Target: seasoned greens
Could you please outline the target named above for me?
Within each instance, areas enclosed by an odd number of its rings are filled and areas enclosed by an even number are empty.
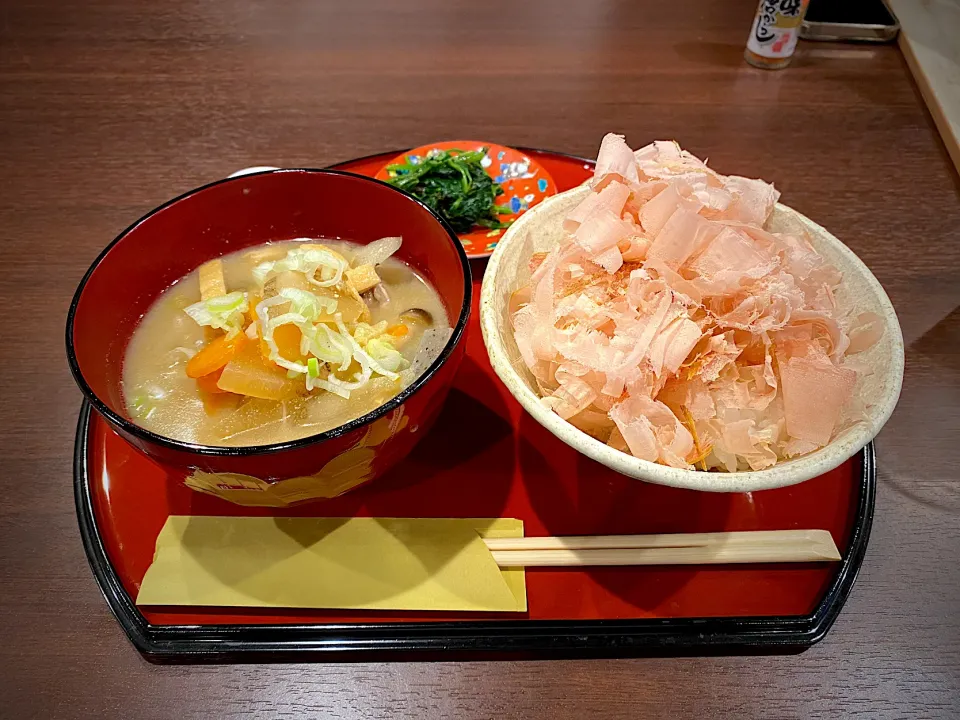
[[[482,163],[488,148],[473,151],[452,150],[432,152],[417,163],[397,163],[386,166],[390,177],[387,182],[419,199],[444,218],[457,233],[466,233],[476,226],[498,229],[507,227],[509,223],[500,222],[499,214],[510,214],[510,209],[496,205],[495,199],[504,192],[499,184],[494,182],[483,168]]]

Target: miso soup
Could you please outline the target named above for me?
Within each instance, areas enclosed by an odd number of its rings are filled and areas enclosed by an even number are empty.
[[[280,443],[328,431],[376,409],[407,387],[437,358],[451,335],[449,315],[436,292],[422,276],[400,260],[388,256],[399,248],[400,238],[386,238],[364,246],[344,241],[320,239],[269,243],[209,261],[174,284],[157,299],[139,323],[127,349],[123,369],[123,389],[128,415],[143,428],[176,440],[207,445],[247,446]]]

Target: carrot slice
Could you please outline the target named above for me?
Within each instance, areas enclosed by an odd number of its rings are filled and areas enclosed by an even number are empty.
[[[391,327],[387,328],[386,333],[394,337],[403,337],[409,333],[409,329],[404,323],[400,323]]]
[[[189,360],[186,367],[186,373],[188,377],[197,378],[210,374],[224,367],[246,343],[247,337],[242,331],[231,336],[222,335],[211,341]]]
[[[200,390],[213,394],[218,394],[227,392],[219,388],[217,384],[223,371],[223,367],[206,375],[196,378],[197,385]]]
[[[300,349],[300,344],[302,336],[301,330],[295,325],[283,325],[276,327],[273,333],[273,337],[278,349],[279,353],[284,359],[295,362],[300,360],[301,356]]]
[[[248,298],[249,302],[249,307],[247,315],[248,322],[257,322],[256,306],[261,302],[262,298],[258,295],[251,293]]]

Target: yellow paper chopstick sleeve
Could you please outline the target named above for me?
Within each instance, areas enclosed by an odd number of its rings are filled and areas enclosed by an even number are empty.
[[[311,518],[170,516],[157,538],[155,557],[142,582],[136,601],[138,605],[171,605],[358,609],[371,610],[526,611],[525,577],[522,569],[500,570],[481,537],[523,537],[523,522],[513,519],[383,518]]]

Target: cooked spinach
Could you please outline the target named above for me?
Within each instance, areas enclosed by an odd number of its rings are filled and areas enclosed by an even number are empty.
[[[426,204],[445,219],[457,233],[464,233],[477,226],[495,229],[505,228],[510,224],[499,221],[499,214],[510,214],[511,209],[496,205],[495,199],[504,192],[500,185],[492,180],[481,164],[488,148],[474,151],[450,150],[431,153],[415,164],[409,162],[392,164],[386,167],[390,176],[387,182],[409,193]]]

